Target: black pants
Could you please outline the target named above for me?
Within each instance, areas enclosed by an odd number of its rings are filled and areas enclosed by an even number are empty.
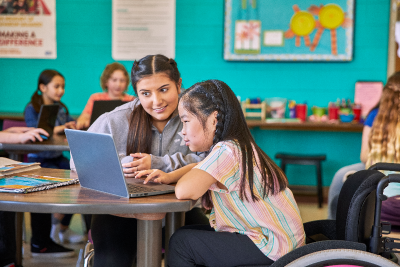
[[[252,242],[250,238],[245,235],[236,233],[220,232],[216,232],[210,225],[194,225],[192,226],[185,226],[176,231],[172,236],[169,243],[170,247],[168,258],[167,266],[172,267],[213,266],[218,267],[248,265],[269,265],[274,262],[263,254],[256,245]]]
[[[15,230],[16,216],[15,212],[8,212],[0,211],[0,266],[3,266],[13,262],[15,262],[16,250],[16,241]],[[44,247],[50,242],[51,220],[51,214],[35,213],[31,213],[31,220],[32,236],[31,243],[39,246],[40,247]]]
[[[95,251],[94,262],[94,267],[103,266],[108,266],[131,267],[136,257],[137,245],[137,220],[132,218],[124,218],[111,215],[93,215],[92,218],[91,233]],[[209,224],[208,219],[200,208],[195,208],[185,214],[185,225],[190,224]]]

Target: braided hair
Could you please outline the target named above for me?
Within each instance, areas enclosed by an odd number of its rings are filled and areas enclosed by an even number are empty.
[[[151,116],[146,112],[141,104],[140,104],[135,107],[130,116],[126,150],[127,155],[138,152],[151,153],[152,135],[151,124]],[[137,84],[141,79],[155,74],[162,73],[168,76],[172,82],[173,80],[177,86],[177,88],[180,81],[180,74],[174,59],[168,58],[166,56],[157,54],[159,55],[149,55],[137,61],[134,61],[131,72],[131,81],[135,94],[138,95],[137,88]]]
[[[251,200],[255,202],[259,200],[254,191],[254,172],[253,165],[257,167],[260,172],[262,177],[263,193],[263,198],[269,194],[275,194],[285,189],[288,183],[286,177],[282,171],[259,147],[255,142],[248,127],[239,102],[233,92],[228,85],[221,81],[217,80],[208,80],[203,82],[197,83],[182,93],[180,102],[184,109],[191,113],[200,121],[201,125],[205,128],[207,119],[214,111],[218,111],[215,134],[213,140],[213,144],[210,150],[219,142],[224,141],[233,141],[240,149],[240,157],[238,156],[241,171],[240,188],[240,198],[248,200],[244,189],[248,186],[251,192]],[[209,190],[203,197],[202,200],[204,207],[211,208],[211,202]]]
[[[371,132],[369,138],[369,153],[366,165],[367,168],[372,165],[378,162],[400,163],[400,72],[395,72],[388,80],[383,90],[379,105],[379,109],[371,129]]]

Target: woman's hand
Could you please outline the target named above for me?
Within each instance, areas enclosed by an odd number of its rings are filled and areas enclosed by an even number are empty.
[[[149,169],[151,170],[138,171],[135,177],[136,178],[141,178],[147,175],[146,179],[144,180],[144,184],[145,184],[150,181],[153,182],[165,184],[169,184],[175,182],[175,181],[171,175],[160,170],[156,169]]]
[[[136,172],[145,170],[149,170],[151,167],[151,156],[150,154],[142,153],[136,153],[134,154],[129,154],[135,159],[131,162],[122,164],[124,168],[123,172],[124,170],[125,177],[129,177],[131,178],[136,176]]]

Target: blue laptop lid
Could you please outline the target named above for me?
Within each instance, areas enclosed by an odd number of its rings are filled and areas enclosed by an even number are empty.
[[[108,134],[95,133],[76,130],[66,129],[65,131],[81,186],[103,192],[123,197],[129,197],[129,196],[122,168],[115,146],[112,136]]]

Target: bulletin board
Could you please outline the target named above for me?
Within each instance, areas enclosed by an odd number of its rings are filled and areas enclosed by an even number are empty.
[[[354,0],[231,0],[225,0],[224,60],[233,61],[351,61],[353,56]]]

